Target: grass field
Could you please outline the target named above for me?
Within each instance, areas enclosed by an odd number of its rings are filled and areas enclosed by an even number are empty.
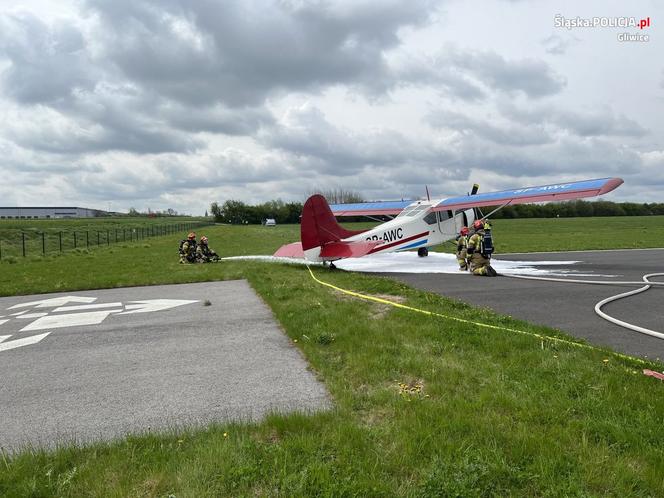
[[[242,261],[205,265],[178,265],[177,243],[182,233],[98,250],[0,265],[0,295],[8,295],[121,286],[246,278],[272,309],[284,329],[328,387],[336,408],[318,415],[273,415],[261,423],[217,425],[178,433],[135,436],[113,442],[48,451],[27,450],[18,455],[0,455],[0,496],[378,496],[664,496],[664,398],[661,383],[640,374],[641,366],[600,351],[582,349],[414,313],[349,298],[314,282],[305,267]],[[494,227],[498,251],[664,247],[664,217],[536,220],[497,220]],[[457,317],[549,335],[560,333],[413,289],[390,279],[313,269],[321,280],[371,295],[394,296],[408,305]],[[275,228],[218,226],[204,230],[220,255],[271,254],[280,244],[298,239],[298,226],[280,226]]]
[[[138,240],[185,230],[210,223],[203,218],[175,217],[149,218],[145,217],[133,218],[110,218],[99,218],[35,220],[0,220],[0,261],[7,258],[10,262],[17,258],[22,257],[25,246],[25,257],[35,257],[75,249],[88,249],[127,241]]]

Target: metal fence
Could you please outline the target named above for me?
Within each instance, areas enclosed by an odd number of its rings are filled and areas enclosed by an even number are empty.
[[[87,249],[119,243],[138,241],[154,237],[170,235],[209,225],[211,224],[203,222],[184,222],[175,224],[154,224],[139,226],[114,227],[105,229],[55,230],[12,230],[12,234],[4,234],[0,236],[0,260],[12,257],[24,257],[34,255],[45,256],[49,254],[79,249]]]

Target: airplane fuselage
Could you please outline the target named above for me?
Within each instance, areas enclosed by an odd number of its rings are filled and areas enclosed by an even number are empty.
[[[440,201],[417,201],[408,206],[395,218],[365,232],[342,240],[346,242],[371,241],[383,241],[371,251],[370,254],[409,250],[439,245],[456,237],[462,226],[470,226],[474,220],[474,213],[472,209],[457,212],[447,211],[432,212],[431,207],[436,205]],[[328,259],[309,253],[306,258],[319,261]]]

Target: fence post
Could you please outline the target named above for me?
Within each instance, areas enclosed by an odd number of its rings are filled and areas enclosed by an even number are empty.
[[[60,231],[59,234],[59,251],[62,252],[62,231]]]
[[[22,254],[24,258],[26,256],[25,239],[25,233],[22,232]]]
[[[75,250],[77,247],[77,234],[75,230],[73,233],[74,247]]]
[[[89,246],[89,231],[86,230],[86,248],[90,247]]]
[[[45,232],[42,232],[42,253],[44,257],[45,255]]]
[[[97,231],[97,246],[101,245],[100,244],[100,233],[101,232]]]
[[[107,229],[107,246],[110,246],[110,231],[111,230]]]

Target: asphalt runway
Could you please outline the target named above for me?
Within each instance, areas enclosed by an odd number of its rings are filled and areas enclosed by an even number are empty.
[[[306,362],[281,329],[268,308],[245,281],[219,282],[131,288],[0,298],[0,447],[10,452],[24,446],[43,447],[113,438],[130,433],[167,430],[232,420],[258,420],[270,412],[315,411],[328,408],[331,402],[324,387],[309,370]]]
[[[597,345],[607,347],[630,355],[653,359],[664,359],[664,340],[622,328],[597,316],[594,311],[595,304],[604,298],[636,288],[620,286],[601,286],[582,284],[545,282],[502,277],[491,278],[471,276],[467,274],[432,273],[381,273],[417,288],[437,293],[534,323],[550,326]],[[556,267],[556,278],[572,278],[640,281],[646,273],[664,272],[664,249],[642,250],[586,251],[495,255],[495,259],[505,261],[518,261],[526,259],[537,269],[537,261],[550,261],[571,262]],[[608,304],[601,309],[614,318],[664,333],[664,287],[654,287],[640,294]],[[664,281],[664,277],[656,277],[652,281]]]

